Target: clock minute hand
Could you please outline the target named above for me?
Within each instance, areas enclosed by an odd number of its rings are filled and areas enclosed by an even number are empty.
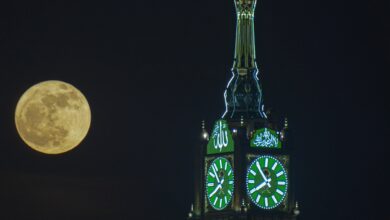
[[[262,170],[259,163],[258,162],[257,160],[256,165],[260,173],[264,180],[265,181],[267,182],[268,179],[267,179]]]
[[[215,189],[210,195],[209,197],[211,197],[216,193],[218,192],[219,188],[222,188],[221,184],[218,184],[218,185]]]

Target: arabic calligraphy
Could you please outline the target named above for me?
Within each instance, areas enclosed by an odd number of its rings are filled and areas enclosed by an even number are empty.
[[[259,147],[267,147],[269,148],[274,147],[278,147],[279,145],[279,140],[275,134],[272,134],[270,130],[266,128],[264,128],[264,130],[258,133],[256,132],[257,133],[252,143],[253,143],[254,146]]]
[[[220,151],[222,151],[222,147],[223,148],[228,146],[228,137],[227,128],[226,124],[221,121],[219,121],[215,126],[215,127],[212,134],[213,136],[213,142],[214,148]]]

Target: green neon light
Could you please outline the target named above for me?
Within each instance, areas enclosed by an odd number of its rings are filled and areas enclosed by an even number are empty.
[[[218,157],[210,164],[206,176],[206,193],[209,204],[216,210],[222,210],[226,208],[230,202],[233,196],[234,190],[234,173],[231,165],[228,159],[222,157]]]
[[[285,169],[283,165],[279,160],[274,157],[270,156],[261,156],[252,161],[247,171],[246,183],[247,187],[247,193],[251,201],[257,206],[263,209],[273,209],[279,206],[285,198],[287,194],[288,184],[287,174]]]
[[[207,147],[207,154],[215,154],[220,153],[233,152],[234,150],[234,143],[231,132],[229,129],[227,122],[224,120],[218,120],[215,124],[209,141]]]
[[[281,144],[282,145],[277,132],[271,129],[267,128],[261,128],[263,129],[256,130],[256,131],[253,136],[253,137],[250,142],[250,146],[252,147],[261,148],[281,148]]]

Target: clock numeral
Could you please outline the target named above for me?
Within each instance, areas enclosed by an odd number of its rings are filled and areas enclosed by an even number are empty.
[[[249,181],[247,182],[252,184],[256,182],[253,180],[247,180]]]
[[[219,206],[222,207],[222,199],[220,199],[220,201]]]
[[[232,192],[229,190],[228,189],[228,193],[231,197],[232,196]]]
[[[235,182],[231,180],[232,181],[229,181],[230,186],[231,185]]]
[[[256,172],[252,170],[250,170],[251,174],[255,176],[256,176]]]
[[[213,178],[215,178],[215,175],[213,173],[209,172],[209,175]]]
[[[266,158],[265,161],[265,165],[263,166],[268,167],[268,158]]]
[[[276,202],[277,204],[277,201],[274,195],[273,194],[272,198],[275,204]]]
[[[218,198],[217,196],[213,204],[215,206],[218,200]]]
[[[218,168],[216,164],[214,163],[213,162],[213,166],[216,172],[217,170],[218,172]]]
[[[231,175],[232,171],[233,170],[229,170],[228,175],[229,177]]]
[[[275,175],[277,176],[278,177],[279,177],[285,172],[281,171]]]
[[[268,199],[269,198],[265,197],[265,206],[268,207]]]
[[[282,190],[277,189],[276,192],[281,195],[285,194],[281,191]]]
[[[225,168],[223,169],[227,170],[227,166],[228,162],[226,160],[225,164]]]
[[[273,169],[274,171],[277,166],[277,163],[276,161],[272,167],[272,171]]]
[[[282,181],[278,181],[277,184],[280,185],[286,185],[286,182]]]
[[[224,197],[225,203],[225,204],[229,203],[227,201],[227,197],[226,196]]]
[[[219,160],[220,164],[220,168],[222,169],[222,160]]]
[[[209,183],[206,185],[210,187],[214,186],[214,183]]]
[[[259,193],[256,198],[256,203],[258,203],[260,199],[260,198],[261,197]]]

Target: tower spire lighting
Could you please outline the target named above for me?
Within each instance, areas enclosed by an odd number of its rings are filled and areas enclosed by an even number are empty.
[[[194,172],[194,207],[187,217],[191,220],[248,219],[265,220],[269,219],[278,220],[296,220],[299,213],[298,207],[295,203],[294,182],[295,177],[291,174],[292,146],[288,140],[290,135],[287,118],[284,121],[276,115],[265,114],[262,103],[262,92],[257,75],[259,71],[256,62],[254,28],[254,15],[256,0],[233,0],[235,4],[237,20],[234,60],[232,71],[232,75],[224,94],[226,106],[226,110],[222,117],[216,120],[209,134],[202,120],[202,137],[199,144],[196,148]]]
[[[232,71],[233,75],[228,84],[224,94],[226,110],[222,118],[231,119],[235,119],[243,116],[246,118],[267,118],[263,110],[262,90],[257,76],[259,71],[256,62],[255,40],[254,25],[254,15],[256,3],[256,0],[234,0],[237,18],[234,60]]]

